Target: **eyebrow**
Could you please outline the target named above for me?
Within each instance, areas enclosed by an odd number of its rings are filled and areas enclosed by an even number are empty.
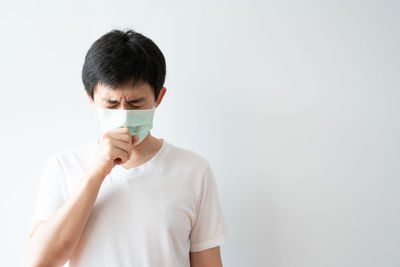
[[[143,97],[139,97],[141,98],[137,98],[132,100],[126,101],[129,103],[138,103],[143,101],[146,99]],[[106,98],[102,98],[102,100],[103,100],[110,104],[115,104],[119,102],[116,100],[114,100]]]

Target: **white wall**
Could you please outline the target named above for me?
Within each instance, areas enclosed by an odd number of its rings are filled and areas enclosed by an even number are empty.
[[[0,266],[26,266],[25,243],[41,171],[50,155],[60,149],[85,143],[96,134],[94,115],[84,92],[80,76],[85,54],[92,42],[111,29],[132,28],[152,38],[164,53],[167,62],[166,95],[155,115],[153,134],[180,146],[195,150],[209,159],[215,171],[221,201],[231,235],[230,242],[221,248],[224,266],[325,267],[400,266],[400,197],[399,142],[400,58],[400,3],[395,1],[218,1],[102,1],[45,1],[1,2],[0,7],[0,66],[2,102],[0,106],[1,136],[0,237]]]

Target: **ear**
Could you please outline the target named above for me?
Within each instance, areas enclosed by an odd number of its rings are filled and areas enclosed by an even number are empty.
[[[160,91],[159,96],[158,94],[158,98],[156,102],[155,107],[158,107],[162,100],[166,92],[166,87],[163,87]]]
[[[94,104],[94,102],[90,95],[89,94],[86,89],[84,90],[88,97],[91,104]]]

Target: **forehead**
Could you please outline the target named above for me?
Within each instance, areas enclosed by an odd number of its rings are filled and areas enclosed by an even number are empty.
[[[99,83],[95,86],[94,91],[94,97],[104,97],[114,99],[112,98],[129,97],[143,97],[153,93],[151,87],[148,83],[145,83],[133,86],[130,84],[126,84],[115,88],[111,88],[110,86],[103,84]]]

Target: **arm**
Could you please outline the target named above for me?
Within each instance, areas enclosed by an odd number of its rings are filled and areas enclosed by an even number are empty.
[[[226,242],[228,235],[227,228],[223,216],[221,207],[218,196],[216,183],[214,175],[210,165],[208,163],[204,173],[197,205],[197,213],[196,218],[190,233],[190,257],[191,267],[223,267],[220,254],[220,245]]]
[[[79,184],[77,188],[71,196],[57,212],[56,212],[48,219],[34,226],[30,234],[27,241],[27,250],[30,266],[62,266],[69,258],[72,254],[81,236],[90,214],[102,183],[104,176],[93,172],[88,172]]]
[[[218,247],[215,247],[200,251],[196,252],[190,252],[190,266],[193,267],[223,267],[220,254],[220,246],[216,246]]]
[[[62,266],[72,255],[80,239],[86,225],[100,189],[102,182],[116,164],[123,164],[131,157],[132,153],[133,137],[131,137],[129,129],[125,128],[117,128],[107,132],[98,140],[98,149],[94,161],[69,198],[47,219],[32,226],[31,231],[27,239],[27,253],[30,266]]]

